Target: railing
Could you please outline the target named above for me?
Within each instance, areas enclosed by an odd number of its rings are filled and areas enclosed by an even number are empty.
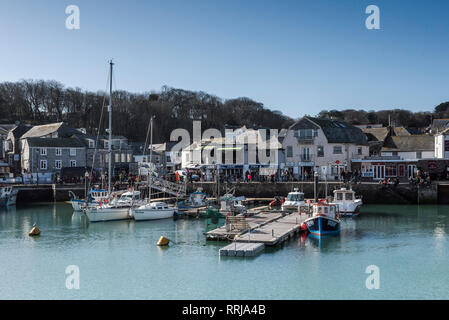
[[[150,187],[160,191],[163,192],[176,196],[185,196],[186,194],[186,187],[184,184],[180,184],[168,181],[160,178],[154,177],[150,177],[149,180],[149,185]]]

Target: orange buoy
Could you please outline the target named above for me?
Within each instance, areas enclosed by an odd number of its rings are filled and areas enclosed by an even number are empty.
[[[34,224],[32,229],[30,230],[29,235],[30,236],[35,236],[40,235],[40,230],[37,226],[36,228],[36,224]]]
[[[167,246],[169,243],[171,241],[163,236],[162,235],[157,243],[158,246]]]

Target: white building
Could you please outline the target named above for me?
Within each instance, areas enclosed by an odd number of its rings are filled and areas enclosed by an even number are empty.
[[[449,128],[448,128],[434,136],[435,142],[435,158],[442,159],[449,159]]]
[[[344,122],[335,120],[314,118],[306,116],[299,120],[291,126],[289,128],[282,143],[285,151],[285,167],[297,178],[311,177],[314,171],[318,172],[322,178],[333,179],[337,178],[341,170],[351,170],[351,161],[354,159],[360,159],[369,155],[369,148],[367,139],[362,130]]]

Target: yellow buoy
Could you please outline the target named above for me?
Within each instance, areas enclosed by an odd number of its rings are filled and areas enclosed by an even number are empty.
[[[40,235],[40,229],[34,225],[33,226],[33,227],[29,233],[29,236],[35,236]]]
[[[157,243],[158,246],[167,246],[169,243],[171,241],[163,236],[162,235]]]

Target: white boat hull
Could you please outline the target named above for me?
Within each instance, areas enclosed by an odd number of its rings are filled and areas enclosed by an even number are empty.
[[[339,208],[339,212],[341,216],[357,216],[359,213],[360,208],[362,205],[362,201],[360,200],[355,200],[357,201],[349,202],[335,203],[337,204]]]
[[[88,208],[85,212],[90,222],[112,221],[115,220],[125,220],[130,219],[130,207],[98,207],[96,208]]]
[[[137,209],[132,209],[132,214],[134,218],[136,221],[147,220],[155,220],[162,219],[171,218],[174,216],[174,212],[175,210],[171,208],[169,209],[156,209],[148,208],[150,209],[145,209],[135,208]]]
[[[304,205],[306,203],[303,201],[285,201],[281,206],[281,210],[284,211],[297,211],[299,207]]]

